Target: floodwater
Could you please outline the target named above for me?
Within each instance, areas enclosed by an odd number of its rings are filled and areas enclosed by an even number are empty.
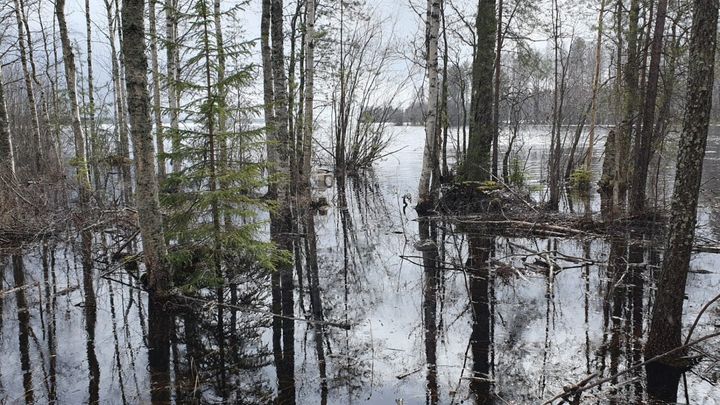
[[[205,302],[172,313],[149,301],[126,272],[102,256],[82,260],[81,243],[38,243],[0,258],[2,277],[0,308],[0,403],[126,404],[145,403],[264,403],[301,404],[542,403],[593,373],[605,379],[640,361],[655,292],[654,285],[664,248],[659,233],[612,238],[550,238],[493,234],[439,220],[418,220],[411,204],[405,207],[403,196],[416,193],[424,135],[422,127],[393,128],[396,146],[405,148],[379,162],[373,172],[360,179],[336,179],[329,188],[315,189],[330,205],[313,216],[317,240],[317,266],[300,266],[291,291],[273,289],[272,275],[253,273],[238,277],[222,293],[225,306],[215,305],[216,291],[205,292]],[[720,245],[720,209],[716,209],[719,167],[720,130],[712,129],[701,200],[699,243]],[[698,253],[693,257],[687,290],[685,323],[689,325],[705,303],[720,292],[720,257],[710,253]],[[686,375],[689,400],[698,404],[720,404],[718,340],[709,340],[697,348],[707,356]],[[583,393],[582,403],[645,403],[644,372],[642,366]],[[524,150],[531,185],[537,183],[546,159],[541,127],[524,130]],[[570,195],[563,199],[562,210],[599,210],[599,201]],[[700,320],[695,337],[718,331],[720,311],[711,308]],[[663,167],[658,173],[659,206],[665,206],[673,168]],[[281,295],[293,303],[293,317],[272,318],[273,301]],[[112,244],[112,229],[94,237],[95,245]],[[296,256],[303,264],[308,262],[304,249]],[[533,185],[535,198],[542,198],[541,187]],[[675,157],[673,149],[663,151],[666,159]],[[684,404],[685,391],[681,383],[679,397]]]

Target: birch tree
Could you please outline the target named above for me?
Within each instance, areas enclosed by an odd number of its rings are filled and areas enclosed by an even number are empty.
[[[11,178],[15,178],[15,163],[14,158],[12,136],[9,127],[9,122],[5,97],[4,86],[5,86],[2,63],[0,61],[0,176],[8,174]]]
[[[101,174],[99,170],[98,160],[100,159],[100,143],[98,137],[96,123],[96,115],[95,92],[94,80],[93,57],[92,34],[92,24],[90,8],[90,0],[85,0],[85,7],[86,37],[86,51],[87,79],[88,87],[87,91],[88,101],[86,114],[88,119],[86,127],[90,142],[90,151],[89,151],[94,184],[97,191],[101,188]]]
[[[437,150],[436,131],[438,111],[438,94],[439,90],[438,75],[438,40],[440,21],[441,0],[427,0],[427,13],[428,17],[426,33],[427,49],[426,64],[428,88],[427,105],[427,111],[425,119],[425,142],[422,167],[420,175],[418,211],[428,210],[434,199],[433,190],[431,190],[431,184],[433,173],[437,173],[436,166],[438,162]]]
[[[58,24],[58,28],[60,35],[68,96],[70,103],[70,112],[71,118],[75,152],[75,162],[78,185],[80,189],[81,204],[87,204],[90,198],[91,188],[89,177],[85,143],[85,135],[82,127],[76,88],[77,77],[74,53],[68,33],[66,20],[64,12],[65,0],[56,0],[55,7],[55,12]]]
[[[40,171],[42,166],[43,154],[42,138],[33,81],[30,65],[32,61],[28,56],[28,49],[31,45],[26,43],[26,39],[24,23],[24,13],[22,5],[19,0],[13,0],[17,25],[18,35],[18,39],[17,43],[19,51],[29,109],[31,116],[31,126],[35,150],[34,155],[34,162],[35,170]]]
[[[152,101],[153,116],[154,121],[157,158],[158,174],[159,182],[166,177],[166,163],[164,155],[165,154],[161,104],[161,92],[160,71],[158,59],[158,55],[157,10],[156,6],[158,0],[149,0],[148,4],[150,49],[151,59],[151,73],[153,82]]]

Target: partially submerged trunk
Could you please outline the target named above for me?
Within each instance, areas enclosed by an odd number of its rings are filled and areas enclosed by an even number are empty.
[[[136,200],[143,245],[143,254],[148,273],[148,284],[151,291],[161,296],[168,294],[172,284],[172,275],[170,267],[165,264],[166,249],[158,191],[158,185],[155,167],[154,146],[150,113],[150,100],[147,77],[147,59],[145,49],[144,0],[124,0],[122,12],[122,31],[123,35],[122,50],[125,63],[125,72],[131,133],[133,140],[136,176]]]
[[[644,351],[647,359],[667,352],[682,345],[681,337],[684,297],[695,230],[698,200],[712,103],[712,96],[718,16],[718,4],[716,0],[695,0],[690,46],[687,101],[679,146],[670,220],[662,269],[659,279],[648,340]],[[680,374],[687,365],[679,357],[683,355],[679,353],[647,365],[648,391],[653,399],[676,403]]]

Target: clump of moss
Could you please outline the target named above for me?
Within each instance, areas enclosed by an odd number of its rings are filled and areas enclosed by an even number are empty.
[[[576,190],[585,192],[590,190],[590,185],[592,177],[592,173],[588,170],[584,169],[576,169],[571,173],[570,178],[571,186]]]
[[[488,180],[483,182],[478,186],[478,191],[481,191],[486,192],[498,190],[503,189],[503,186],[494,181]]]

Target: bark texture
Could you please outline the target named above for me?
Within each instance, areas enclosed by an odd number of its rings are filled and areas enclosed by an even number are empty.
[[[160,181],[166,177],[166,167],[164,155],[164,138],[162,121],[159,64],[158,59],[157,30],[157,21],[156,6],[157,0],[149,0],[149,19],[150,49],[151,55],[151,70],[153,82],[153,91],[152,95],[153,107],[153,113],[155,129],[155,135],[157,154],[158,176]]]
[[[668,4],[667,0],[660,0],[658,4],[656,20],[651,48],[650,61],[646,86],[645,98],[643,111],[641,132],[636,138],[634,148],[634,170],[631,187],[630,204],[630,213],[637,215],[645,209],[646,189],[649,164],[652,157],[652,148],[655,125],[655,114],[658,92],[658,85],[660,73],[660,61],[662,56],[663,40]]]
[[[467,180],[476,181],[489,180],[491,176],[491,148],[494,136],[493,113],[493,80],[495,53],[496,29],[496,15],[495,0],[479,0],[476,22],[476,46],[472,70],[472,85],[468,147],[463,169]]]
[[[31,127],[33,135],[33,140],[35,148],[34,164],[36,170],[41,170],[43,157],[42,152],[42,140],[33,83],[30,67],[32,60],[28,58],[28,52],[29,44],[26,44],[24,22],[24,10],[19,0],[14,0],[15,14],[17,23],[18,35],[18,46],[25,85],[26,92],[28,99],[28,104],[31,116]],[[60,5],[64,6],[64,0],[58,0],[56,3],[56,11]]]
[[[15,166],[13,150],[12,136],[9,127],[9,122],[4,92],[4,79],[2,69],[2,65],[0,62],[0,175],[8,174],[12,177],[15,177]]]
[[[690,61],[687,86],[688,90],[682,133],[679,146],[670,222],[668,231],[666,252],[658,284],[649,335],[645,350],[646,359],[681,346],[681,335],[684,295],[695,230],[698,199],[711,110],[718,15],[718,0],[695,0],[690,42]],[[679,377],[677,369],[674,390],[667,390],[669,369],[659,373],[653,372],[653,367],[673,365],[673,360],[667,358],[648,368],[648,389],[651,395],[660,400],[675,402]],[[674,364],[675,368],[682,365]]]
[[[85,135],[83,131],[78,102],[76,85],[77,81],[76,72],[75,58],[70,39],[68,34],[67,25],[64,12],[65,0],[57,0],[55,4],[55,10],[62,47],[63,58],[68,96],[70,103],[70,109],[75,151],[75,161],[78,185],[80,189],[80,194],[81,204],[86,204],[89,199],[91,191],[85,145]]]
[[[595,130],[597,122],[597,102],[599,87],[600,71],[602,55],[602,41],[606,0],[601,0],[600,9],[598,17],[597,32],[595,47],[595,61],[593,75],[591,102],[590,120],[590,124],[588,136],[588,142],[586,158],[584,164],[586,170],[589,171],[591,168],[593,157],[593,152],[595,140]]]
[[[145,50],[144,0],[124,0],[122,11],[122,31],[124,39],[122,49],[125,62],[125,76],[131,133],[133,139],[136,176],[136,200],[143,246],[143,250],[150,289],[161,296],[167,294],[172,284],[170,267],[164,264],[166,249],[158,192],[158,186],[155,168],[155,160],[150,111],[150,98],[148,90],[147,69],[147,58]]]
[[[435,170],[435,162],[437,162],[437,149],[436,134],[438,110],[438,40],[440,20],[440,0],[433,0],[428,2],[427,40],[427,57],[426,61],[427,67],[428,92],[427,107],[427,111],[425,121],[425,133],[426,133],[422,167],[420,176],[419,191],[419,202],[418,206],[422,207],[432,203],[433,199],[431,191],[431,181],[432,175]]]

